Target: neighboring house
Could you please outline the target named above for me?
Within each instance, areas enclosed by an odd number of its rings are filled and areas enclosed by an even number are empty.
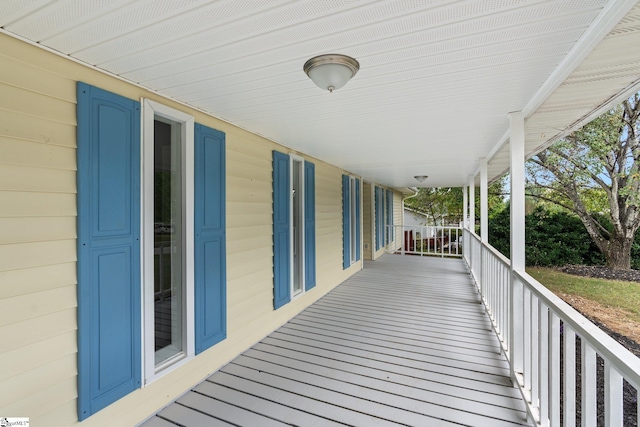
[[[410,208],[404,206],[403,216],[403,220],[405,225],[410,226],[426,226],[428,223],[429,217],[425,214]]]

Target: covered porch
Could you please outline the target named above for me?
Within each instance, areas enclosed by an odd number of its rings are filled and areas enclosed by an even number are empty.
[[[520,391],[511,384],[509,366],[471,275],[463,260],[395,255],[388,254],[374,262],[367,262],[364,269],[195,387],[146,422],[143,426],[312,425],[434,425],[505,426],[528,425],[525,405]]]
[[[523,425],[562,426],[638,425],[637,397],[630,411],[623,403],[623,387],[640,387],[640,362],[524,272],[524,161],[640,89],[640,4],[637,0],[407,1],[189,1],[157,3],[139,0],[88,2],[38,0],[0,3],[0,105],[2,200],[2,297],[15,319],[0,326],[16,341],[0,356],[16,375],[0,379],[6,390],[20,383],[19,391],[6,405],[35,419],[57,420],[62,425],[136,424],[219,367],[217,372],[147,420],[145,425],[376,425]],[[225,338],[211,351],[195,354],[194,256],[187,255],[183,364],[157,380],[152,350],[145,367],[140,356],[145,328],[137,301],[145,287],[133,279],[126,289],[131,295],[129,331],[128,346],[103,346],[109,350],[126,348],[127,390],[83,412],[77,398],[91,400],[86,372],[117,372],[113,369],[78,370],[77,360],[91,353],[78,349],[77,330],[101,331],[75,314],[89,305],[76,297],[85,280],[78,280],[78,224],[89,216],[78,214],[78,187],[89,181],[78,173],[78,110],[78,82],[88,83],[130,102],[132,119],[119,119],[133,139],[128,166],[153,165],[153,155],[135,145],[154,127],[155,113],[145,99],[159,104],[158,115],[180,113],[184,172],[184,218],[193,218],[194,122],[224,133],[227,146],[217,158],[225,161],[215,202],[225,220],[216,222],[226,248],[218,252],[219,304]],[[317,196],[308,227],[317,234],[316,246],[309,245],[318,287],[286,307],[274,306],[274,151],[317,165],[309,193]],[[401,226],[380,201],[414,195],[418,187],[465,187],[464,233],[461,259],[385,256],[385,227]],[[511,252],[508,260],[488,246],[487,186],[510,170]],[[332,93],[322,92],[306,77],[303,64],[313,57],[334,52],[354,57],[362,67],[347,86]],[[129,229],[155,230],[149,191],[151,177],[124,179],[132,195],[126,206],[147,206],[147,218],[132,210]],[[362,184],[362,199],[345,197],[345,181]],[[475,187],[479,188],[480,238],[476,233]],[[131,262],[134,277],[142,271],[149,256]],[[446,244],[420,237],[420,249]],[[139,103],[150,118],[140,132]],[[259,338],[283,323],[282,327],[245,352]],[[193,233],[184,233],[185,248],[193,247]],[[138,234],[132,234],[131,247],[138,252]],[[362,264],[359,253],[377,260]]]

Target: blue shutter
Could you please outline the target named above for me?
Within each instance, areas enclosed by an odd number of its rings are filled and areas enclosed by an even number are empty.
[[[360,221],[361,221],[360,209],[361,180],[356,180],[355,195],[355,199],[356,207],[355,205],[356,225],[356,242],[353,243],[356,245],[356,261],[359,261],[361,257],[361,225]]]
[[[393,225],[393,219],[392,190],[386,190],[386,220],[387,218],[386,225]],[[385,237],[386,243],[390,243],[392,232],[392,227],[386,227]]]
[[[274,285],[274,308],[277,309],[290,301],[290,191],[290,177],[289,156],[273,150],[273,251]]]
[[[194,250],[195,340],[195,353],[200,353],[226,338],[226,277],[225,188],[225,135],[221,132],[196,123],[195,127],[194,156]]]
[[[342,214],[343,228],[343,270],[349,267],[351,263],[350,256],[350,185],[350,178],[346,175],[342,175],[342,188],[343,210]]]
[[[141,386],[141,310],[140,247],[140,103],[80,82],[77,84],[78,232],[78,419],[83,420]]]
[[[376,251],[380,249],[379,230],[379,214],[380,216],[379,209],[379,193],[377,185],[374,189],[374,213],[375,219],[374,217],[375,231],[375,247]]]
[[[315,227],[315,164],[305,161],[304,166],[304,187],[305,235],[305,291],[315,287],[316,283],[316,250]]]
[[[384,244],[384,195],[382,187],[375,187],[375,202],[376,232],[376,250],[379,250]]]

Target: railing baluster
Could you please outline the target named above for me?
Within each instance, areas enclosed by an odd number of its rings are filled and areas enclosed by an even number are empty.
[[[509,343],[508,339],[509,333],[507,320],[509,315],[508,310],[508,303],[509,299],[508,286],[506,286],[507,280],[507,271],[504,266],[500,265],[500,280],[501,294],[500,298],[502,305],[502,323],[501,327],[503,332],[503,336],[502,337],[505,344],[505,348],[509,349]]]
[[[549,420],[551,426],[560,426],[560,387],[561,383],[560,372],[560,355],[561,351],[560,344],[560,319],[552,310],[550,313],[551,318],[550,322],[549,359],[549,367],[550,373],[548,381],[549,393]]]
[[[540,301],[538,302],[539,322],[539,366],[537,378],[538,387],[539,403],[540,425],[544,427],[549,427],[549,315],[548,308]]]
[[[540,315],[538,298],[533,293],[530,297],[531,303],[531,322],[530,326],[531,332],[531,371],[530,375],[531,397],[531,402],[534,407],[540,408],[539,371],[541,360],[541,351],[539,339],[539,325]]]
[[[524,389],[531,393],[531,370],[532,351],[531,340],[532,331],[531,312],[531,293],[526,287],[524,290],[524,361]],[[529,401],[533,404],[532,396],[529,394]]]
[[[564,384],[563,397],[563,427],[575,427],[576,418],[576,335],[572,328],[564,322],[562,333],[564,342],[563,365]]]
[[[597,415],[596,382],[596,353],[587,340],[581,338],[581,349],[582,391],[582,404],[581,413],[582,427],[592,427],[596,426]]]
[[[606,358],[604,364],[605,399],[605,426],[610,427],[623,427],[623,384],[622,377]]]

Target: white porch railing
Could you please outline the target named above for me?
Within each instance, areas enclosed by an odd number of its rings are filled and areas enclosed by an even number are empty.
[[[475,233],[464,229],[464,257],[475,280],[504,351],[511,365],[514,382],[520,389],[528,406],[530,417],[537,425],[575,427],[578,418],[581,426],[627,426],[640,420],[640,409],[637,392],[640,384],[640,360],[575,310],[522,270],[511,272],[509,260],[490,246],[483,243]],[[635,397],[635,407],[623,409],[623,393],[625,389]]]
[[[387,232],[394,230],[390,234],[394,236],[391,243],[386,248],[387,253],[396,253],[425,256],[458,257],[462,257],[462,227],[434,226],[417,226],[395,225],[387,225]]]

